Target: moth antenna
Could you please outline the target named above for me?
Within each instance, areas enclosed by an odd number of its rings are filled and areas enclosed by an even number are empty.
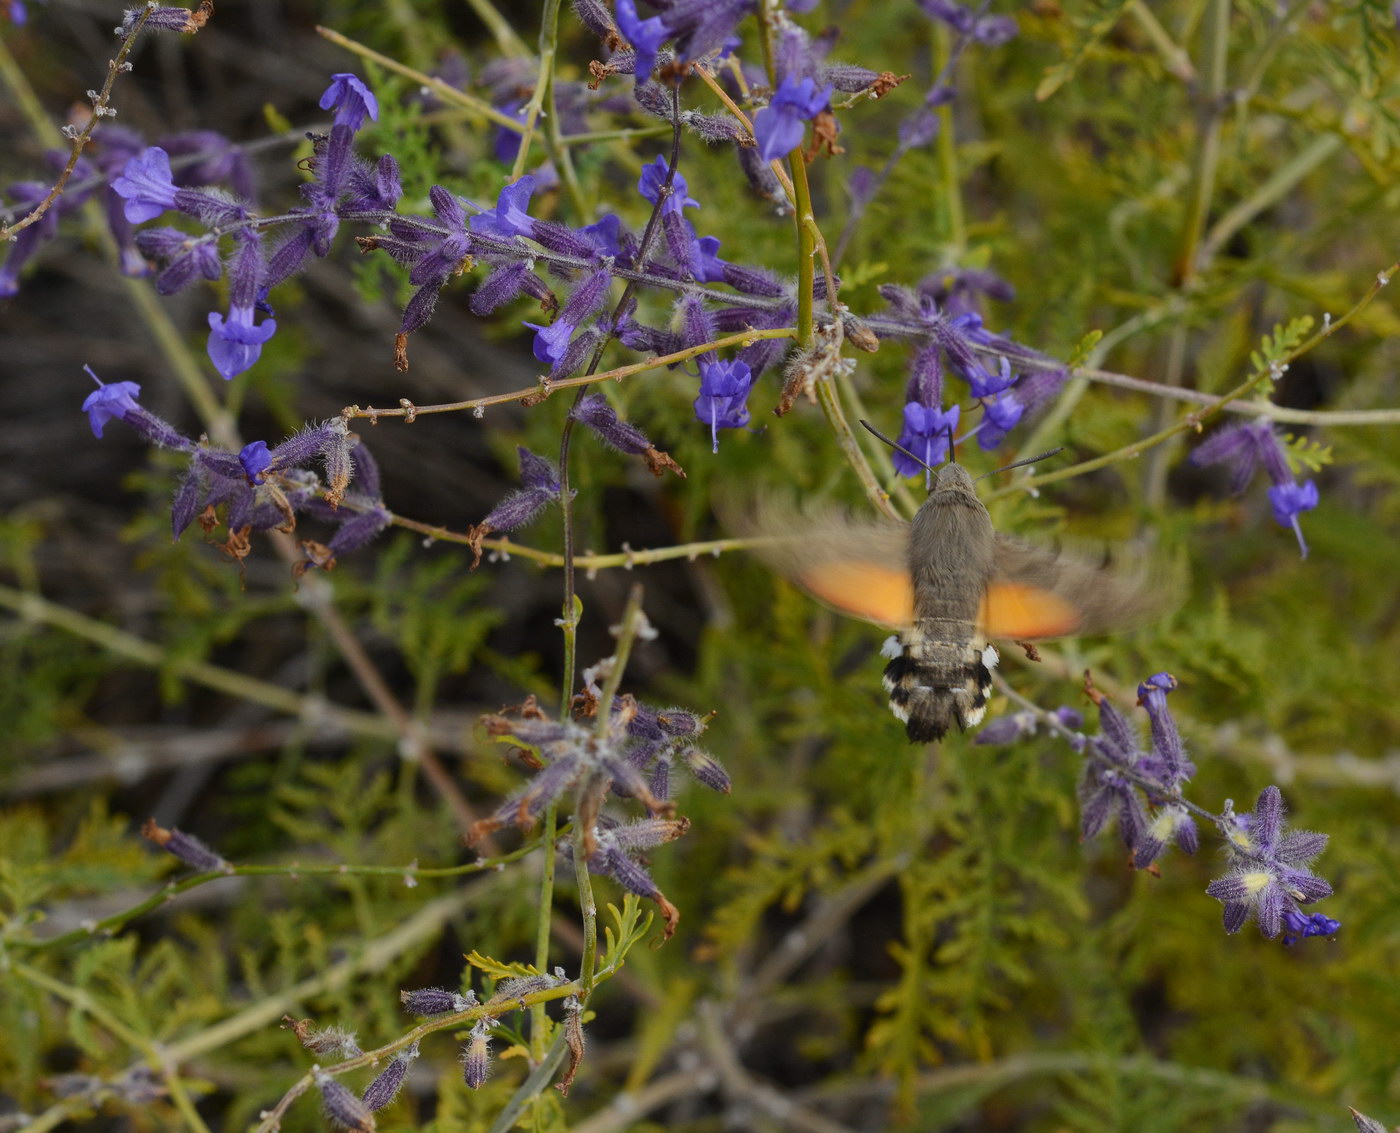
[[[1065,450],[1062,445],[1032,457],[1022,459],[982,475],[976,479],[985,478],[1020,467],[1033,464],[1049,458]]]
[[[859,423],[878,439],[893,449],[902,453],[932,474],[937,475],[937,470],[931,467],[916,455],[883,434],[866,420],[861,419]]]

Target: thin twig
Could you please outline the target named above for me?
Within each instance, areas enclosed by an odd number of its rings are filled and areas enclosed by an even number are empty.
[[[731,346],[746,346],[763,339],[792,338],[795,333],[794,328],[786,327],[768,330],[751,329],[722,337],[713,341],[604,371],[591,371],[575,377],[555,380],[542,376],[535,385],[506,393],[453,402],[425,406],[403,405],[393,408],[347,406],[341,412],[347,419],[368,418],[373,423],[382,418],[407,417],[413,419],[430,414],[482,409],[489,406],[524,401],[532,403],[561,389],[583,387],[609,380],[619,381],[636,374],[673,365],[715,350]]]
[[[108,71],[102,88],[93,99],[92,112],[83,128],[70,135],[65,130],[65,136],[70,138],[69,156],[57,179],[44,198],[29,211],[27,215],[13,225],[0,226],[0,242],[14,240],[16,233],[38,222],[63,193],[84,149],[98,125],[104,118],[116,113],[109,108],[110,96],[117,77],[128,69],[126,60],[153,8],[143,7],[130,29],[124,35],[120,48],[108,64]],[[13,57],[1,47],[3,62],[7,68],[13,64]]]

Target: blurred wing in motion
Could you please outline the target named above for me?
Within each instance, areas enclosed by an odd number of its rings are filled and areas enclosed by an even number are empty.
[[[1092,635],[1133,628],[1165,613],[1173,603],[1173,590],[1160,570],[1150,565],[1135,568],[1094,560],[1090,555],[1035,545],[998,534],[993,573],[983,606],[981,624],[986,636],[1024,640],[1073,635]]]
[[[746,519],[734,525],[747,535],[766,537],[752,549],[767,565],[837,612],[890,628],[904,628],[913,621],[913,587],[908,565],[908,525],[891,521],[855,520],[837,510],[811,514],[771,499],[760,502]]]

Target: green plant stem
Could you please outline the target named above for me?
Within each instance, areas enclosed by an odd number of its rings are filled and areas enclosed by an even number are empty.
[[[501,52],[507,56],[520,57],[530,54],[528,46],[514,30],[510,23],[503,17],[490,0],[467,0],[468,5],[493,35]]]
[[[940,126],[936,147],[939,189],[947,220],[947,236],[951,254],[955,260],[965,247],[967,238],[953,116],[951,103],[938,107]],[[937,57],[934,61],[933,74],[941,74],[951,51],[951,30],[941,23],[935,22]]]
[[[573,834],[573,857],[581,907],[583,945],[579,971],[580,1001],[586,1005],[594,985],[597,954],[597,910],[588,864],[587,844],[593,832],[577,822]],[[600,744],[606,742],[612,722],[611,707],[618,693],[630,653],[645,619],[642,606],[644,590],[639,583],[631,587],[618,634],[618,640],[611,666],[601,690],[594,734]]]
[[[1194,280],[1199,269],[1198,252],[1214,193],[1225,111],[1226,76],[1231,0],[1209,0],[1205,19],[1198,115],[1198,140],[1194,156],[1187,212],[1173,269],[1173,282],[1178,289],[1187,290]]]
[[[567,1050],[565,1036],[561,1033],[556,1038],[547,1052],[497,1115],[489,1128],[488,1133],[506,1133],[515,1128],[517,1120],[530,1100],[543,1092],[553,1078],[563,1060]]]
[[[531,1008],[578,993],[576,981],[531,993],[509,1002],[491,1006],[479,1005],[463,1011],[434,1017],[387,1044],[323,1069],[326,1074],[338,1075],[375,1064],[436,1032],[451,1029],[459,1029],[483,1017],[494,1017],[516,1010],[522,1002]],[[275,1133],[288,1107],[314,1084],[314,1073],[307,1073],[289,1088],[273,1109],[267,1112],[256,1129],[257,1133]],[[535,1080],[533,1072],[527,1081]]]
[[[800,145],[787,156],[794,192],[794,216],[797,239],[797,257],[795,265],[798,283],[797,340],[802,349],[811,349],[815,342],[814,301],[815,245],[810,224],[815,224],[804,153]]]
[[[118,75],[125,73],[123,67],[150,14],[151,8],[142,8],[131,27],[124,34],[118,50],[108,64],[106,77],[100,92],[89,92],[92,97],[92,111],[86,123],[72,138],[64,137],[69,152],[66,162],[46,195],[14,225],[0,225],[0,241],[8,242],[15,239],[15,234],[39,222],[62,195],[84,149],[110,109],[110,97]],[[39,136],[47,135],[52,128],[29,84],[13,57],[0,40],[0,66],[5,84],[13,90],[24,90],[28,94],[21,101],[31,126]]]
[[[520,141],[508,181],[514,182],[523,174],[534,138],[537,124],[549,86],[550,76],[554,63],[554,50],[556,41],[559,0],[545,0],[542,18],[538,68],[534,85],[526,109]]]
[[[544,851],[537,914],[534,967],[540,972],[548,971],[551,917],[557,869],[557,853],[556,840],[558,809],[556,803],[550,802],[542,819],[542,846]],[[544,1040],[547,1024],[546,1012],[542,1003],[532,1008],[530,1039],[532,1057],[537,1063],[544,1058]],[[567,717],[567,706],[561,713],[561,720]],[[571,644],[567,636],[566,643]]]
[[[841,452],[854,471],[868,499],[883,514],[893,519],[901,518],[890,502],[890,496],[881,486],[844,415],[839,396],[833,385],[834,378],[824,378],[817,381],[815,387],[816,396],[831,428]]]
[[[568,147],[599,142],[626,141],[669,135],[671,129],[667,124],[649,127],[632,127],[606,130],[586,131],[575,134],[560,135],[559,144]]]
[[[560,682],[561,704],[560,719],[567,719],[572,701],[572,693],[576,664],[576,639],[580,604],[576,591],[574,531],[569,457],[575,420],[571,414],[566,420],[561,433],[559,467],[561,493],[564,587],[562,627],[565,649],[564,666]],[[538,904],[536,968],[541,971],[547,970],[549,931],[552,914],[556,864],[554,853],[554,824],[557,820],[555,807],[551,804],[546,813],[545,833],[548,847]],[[646,263],[660,226],[661,209],[671,188],[680,158],[680,110],[678,89],[672,88],[671,144],[667,172],[638,246],[637,262]],[[532,1014],[531,1040],[532,1050],[539,1058],[546,1021],[543,1009]],[[636,288],[636,281],[628,281],[613,311],[614,325],[619,313],[625,310]],[[605,336],[592,355],[585,376],[595,376],[609,340]],[[584,391],[580,388],[575,398],[575,406],[581,399]],[[592,892],[580,885],[580,893]]]
[[[564,186],[571,202],[577,223],[587,223],[592,217],[592,211],[585,195],[573,162],[572,152],[563,142],[561,131],[562,118],[557,108],[556,91],[557,65],[557,28],[551,23],[550,57],[552,62],[548,76],[545,102],[546,112],[544,127],[544,140],[546,151]]]
[[[533,840],[509,853],[452,867],[382,866],[336,864],[234,865],[226,870],[204,872],[170,883],[135,906],[81,928],[51,938],[38,940],[21,938],[6,939],[6,947],[36,951],[55,948],[78,942],[113,936],[134,919],[162,906],[184,893],[209,883],[233,876],[277,876],[295,878],[314,876],[381,876],[402,877],[406,882],[421,879],[451,878],[495,870],[524,857],[541,846],[539,840]]]
[[[1175,42],[1159,22],[1146,0],[1131,0],[1128,10],[1137,21],[1161,57],[1169,73],[1186,83],[1195,82],[1196,74],[1188,53]]]
[[[427,905],[401,927],[371,943],[357,956],[334,966],[326,973],[273,996],[216,1027],[169,1048],[168,1056],[182,1060],[199,1056],[270,1024],[303,1000],[340,988],[356,973],[380,970],[421,939],[441,930],[481,889],[503,875],[497,874],[471,888]],[[521,1003],[532,1008],[580,993],[580,983],[572,981],[500,1003],[480,1005],[427,1020],[386,1045],[323,1069],[334,1076],[374,1064],[433,1033],[458,1028],[485,1016],[497,1016],[516,1010]],[[506,1106],[508,1130],[526,1100],[543,1090],[563,1056],[562,1034]],[[275,1106],[263,1114],[255,1133],[275,1133],[288,1107],[314,1083],[313,1074],[307,1073],[289,1088]],[[596,977],[598,981],[612,978],[621,970],[628,950],[651,924],[649,916],[639,929],[619,938]]]
[[[1201,243],[1214,194],[1226,106],[1226,66],[1228,54],[1231,0],[1207,0],[1197,120],[1197,138],[1186,214],[1170,280],[1177,291],[1186,295],[1192,290],[1201,265]],[[1167,470],[1174,446],[1164,444],[1151,450],[1143,471],[1143,497],[1149,509],[1159,507],[1165,498]],[[1183,385],[1190,329],[1184,321],[1172,330],[1167,345],[1164,379],[1169,386]],[[1147,429],[1155,435],[1159,435],[1171,409],[1164,401],[1151,406]]]

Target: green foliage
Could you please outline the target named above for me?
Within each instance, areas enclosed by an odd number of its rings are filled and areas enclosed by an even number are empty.
[[[1314,324],[1312,316],[1304,315],[1291,320],[1287,325],[1276,324],[1272,334],[1262,336],[1259,348],[1250,354],[1250,362],[1255,373],[1270,373],[1277,381],[1277,372],[1309,334]]]

